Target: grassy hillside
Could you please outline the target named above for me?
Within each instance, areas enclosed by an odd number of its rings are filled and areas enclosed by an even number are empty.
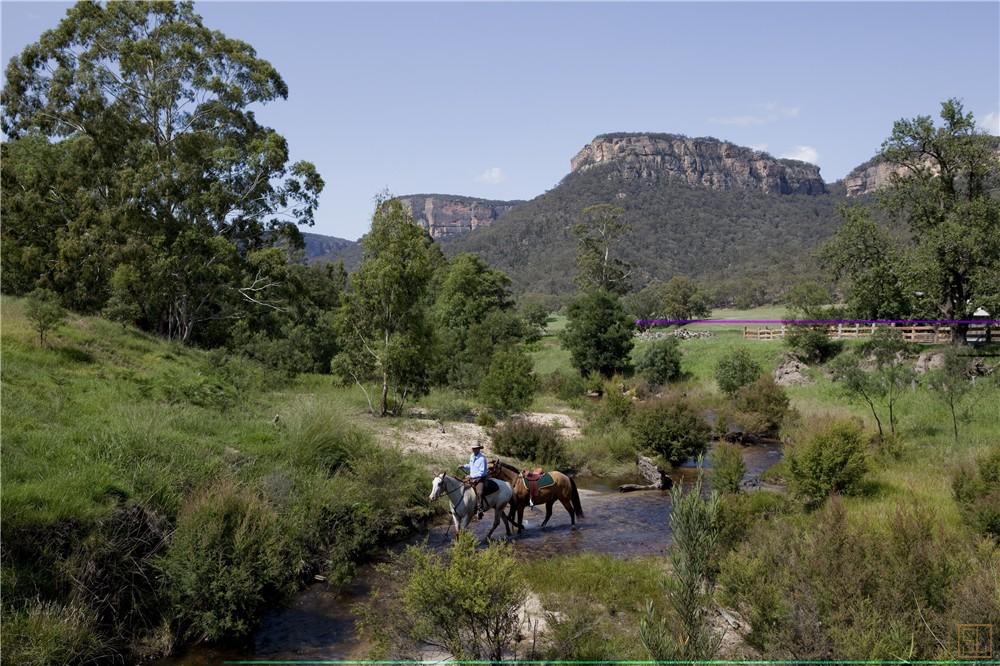
[[[14,663],[66,663],[68,654],[83,659],[117,653],[127,660],[165,652],[177,641],[238,638],[247,634],[265,608],[281,602],[303,581],[321,572],[335,581],[349,575],[352,564],[379,543],[406,534],[430,516],[425,500],[427,479],[419,457],[403,457],[374,443],[361,392],[334,387],[329,377],[306,376],[290,384],[248,361],[177,345],[98,318],[74,316],[41,347],[23,315],[21,300],[4,297],[2,347],[2,501],[4,649]],[[388,469],[392,469],[394,494],[371,491],[382,485]],[[230,585],[214,586],[220,575],[234,577]],[[123,587],[131,596],[128,605],[116,597]]]

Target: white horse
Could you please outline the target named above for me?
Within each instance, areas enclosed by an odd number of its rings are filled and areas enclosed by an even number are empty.
[[[456,539],[459,530],[466,528],[477,511],[475,490],[470,486],[466,486],[460,479],[441,473],[433,479],[432,488],[429,498],[433,502],[443,494],[447,495],[451,503],[451,508],[453,523],[456,529]],[[486,538],[489,539],[501,520],[503,520],[507,536],[511,535],[511,531],[508,516],[503,512],[513,496],[512,487],[505,481],[497,479],[489,479],[497,484],[498,490],[492,494],[483,496],[487,507],[494,509],[494,519],[493,524]]]

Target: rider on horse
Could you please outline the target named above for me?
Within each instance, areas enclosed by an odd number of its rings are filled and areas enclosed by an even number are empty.
[[[466,482],[473,486],[477,500],[477,510],[478,518],[482,518],[485,508],[483,502],[483,487],[488,474],[488,462],[486,457],[482,452],[482,444],[476,443],[472,447],[469,463],[459,466],[468,473]]]

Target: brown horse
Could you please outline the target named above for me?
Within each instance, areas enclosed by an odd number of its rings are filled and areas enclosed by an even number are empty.
[[[558,499],[570,515],[572,525],[575,526],[576,517],[584,518],[579,494],[574,479],[562,473],[554,470],[549,473],[555,482],[554,485],[538,489],[537,504],[545,504],[546,514],[540,527],[544,528],[551,517],[553,503]],[[517,525],[518,531],[523,531],[523,518],[524,508],[529,505],[530,493],[528,485],[522,473],[515,467],[496,459],[490,463],[488,470],[489,476],[509,482],[513,490],[513,496],[510,502],[510,510],[509,519]],[[513,521],[516,513],[517,520]]]

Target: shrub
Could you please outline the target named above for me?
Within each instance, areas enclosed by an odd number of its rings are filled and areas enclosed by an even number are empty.
[[[952,489],[954,497],[966,522],[978,532],[1000,541],[1000,446],[977,459],[975,468],[964,466],[958,469],[952,478]]]
[[[772,376],[766,374],[760,376],[755,382],[740,389],[736,398],[736,407],[741,413],[741,423],[745,431],[765,435],[775,435],[780,429],[788,412],[790,401],[783,387],[776,384]]]
[[[662,385],[679,377],[681,373],[681,353],[678,339],[674,337],[653,341],[640,356],[636,365],[636,370],[648,379],[653,384]]]
[[[180,626],[182,634],[190,639],[211,641],[247,636],[261,612],[289,593],[294,576],[286,560],[287,543],[275,511],[247,489],[223,481],[192,498],[181,510],[170,545],[161,563],[173,614]]]
[[[741,446],[724,442],[718,442],[711,452],[712,466],[712,473],[711,482],[714,489],[724,493],[739,493],[742,480],[746,470],[742,455]]]
[[[25,306],[25,316],[30,322],[33,328],[39,335],[39,343],[44,345],[47,333],[59,326],[66,319],[66,313],[59,302],[58,296],[49,289],[40,288],[34,290],[26,297]]]
[[[558,466],[564,462],[565,457],[563,444],[556,430],[550,425],[532,422],[525,419],[513,419],[502,424],[491,432],[493,447],[497,453],[540,465]]]
[[[786,448],[786,458],[792,493],[811,508],[818,507],[830,493],[851,494],[859,490],[868,468],[866,449],[867,438],[859,425],[850,421],[831,421],[820,424],[812,434],[804,440]]]
[[[682,398],[666,398],[642,405],[636,408],[629,421],[629,427],[637,446],[657,452],[673,465],[678,465],[688,459],[702,454],[706,448],[710,430],[708,426],[698,413]]]
[[[480,385],[479,396],[483,403],[495,409],[506,411],[520,411],[526,409],[530,404],[536,389],[536,379],[533,373],[533,364],[531,358],[520,348],[516,347],[497,351],[493,355],[487,372]]]
[[[475,424],[485,428],[491,428],[495,426],[497,422],[495,417],[490,411],[481,411],[476,415]]]
[[[822,363],[837,355],[842,348],[842,342],[831,339],[823,328],[813,328],[808,326],[792,325],[787,328],[785,342],[796,358],[807,363]]]
[[[592,420],[593,424],[602,427],[617,423],[625,423],[633,412],[633,402],[630,396],[620,390],[619,386],[612,384],[604,386],[602,399],[594,413]]]
[[[754,361],[748,349],[744,348],[737,348],[722,357],[717,364],[715,372],[716,381],[720,389],[729,396],[735,396],[740,389],[754,381],[759,377],[762,371],[760,365]]]
[[[541,381],[541,387],[544,392],[551,394],[564,401],[569,401],[576,400],[583,396],[586,389],[583,378],[577,372],[565,372],[557,370],[544,376]]]
[[[425,547],[413,546],[379,569],[402,583],[390,589],[386,600],[374,600],[362,607],[362,629],[375,640],[377,656],[398,655],[419,656],[421,644],[429,643],[441,647],[458,660],[490,660],[498,664],[518,638],[521,610],[527,600],[528,588],[520,565],[514,558],[508,545],[494,545],[480,550],[473,535],[463,531],[448,553],[440,553]]]

